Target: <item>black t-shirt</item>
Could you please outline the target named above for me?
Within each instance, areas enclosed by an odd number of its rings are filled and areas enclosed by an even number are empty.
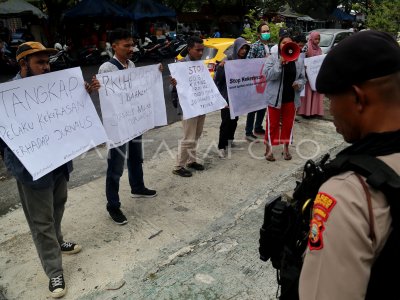
[[[295,81],[296,75],[296,69],[295,62],[290,62],[287,64],[283,65],[283,73],[284,71],[283,80],[282,103],[287,103],[294,102],[294,94],[295,96],[294,90],[292,86],[294,81]]]

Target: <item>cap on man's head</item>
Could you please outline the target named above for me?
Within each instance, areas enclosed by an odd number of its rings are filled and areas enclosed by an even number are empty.
[[[395,73],[400,71],[400,47],[393,37],[387,33],[371,30],[367,30],[352,35],[343,40],[328,53],[322,64],[316,80],[316,88],[318,92],[328,94],[333,94],[345,91],[353,85],[359,84],[368,80],[381,77]]]
[[[41,43],[37,42],[25,42],[19,46],[16,52],[16,60],[18,61],[23,58],[27,56],[32,54],[43,53],[50,55],[54,55],[59,51],[53,48],[48,48],[44,47]]]

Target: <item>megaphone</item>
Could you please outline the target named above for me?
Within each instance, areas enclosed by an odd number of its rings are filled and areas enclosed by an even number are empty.
[[[289,42],[285,44],[284,44],[281,50],[281,55],[284,60],[289,62],[297,60],[300,54],[300,47],[294,42]]]

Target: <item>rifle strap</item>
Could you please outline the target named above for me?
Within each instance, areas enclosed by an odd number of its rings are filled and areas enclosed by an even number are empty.
[[[366,195],[368,207],[369,218],[370,222],[369,221],[370,233],[370,237],[373,242],[376,240],[375,228],[373,212],[372,207],[371,199],[371,195],[369,190],[366,184],[359,174],[355,174],[362,186]]]

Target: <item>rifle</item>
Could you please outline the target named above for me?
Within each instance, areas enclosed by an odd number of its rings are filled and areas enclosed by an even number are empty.
[[[272,265],[277,271],[277,278],[278,284],[281,288],[281,292],[280,299],[298,299],[298,285],[302,264],[302,257],[307,245],[313,202],[321,185],[326,179],[324,172],[324,166],[330,157],[327,153],[317,164],[312,160],[308,160],[303,168],[302,182],[297,181],[293,194],[292,199],[285,199],[280,195],[268,199],[265,208],[263,225],[260,230],[259,251],[261,260],[266,261],[271,260]],[[278,287],[277,295],[280,292]]]

